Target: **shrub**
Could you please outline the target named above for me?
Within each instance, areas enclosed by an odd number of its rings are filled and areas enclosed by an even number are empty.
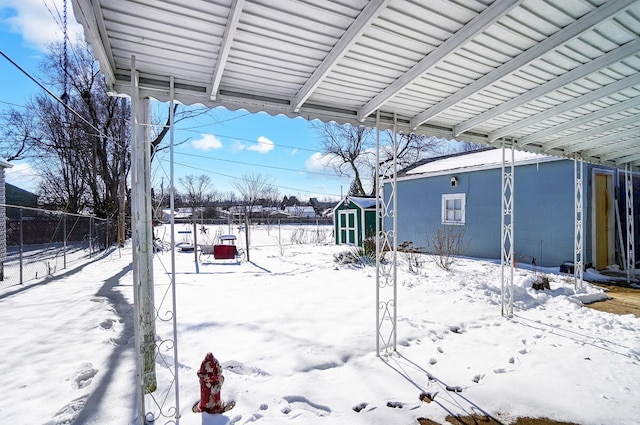
[[[398,250],[401,254],[408,264],[409,272],[416,273],[420,270],[423,264],[423,256],[421,252],[422,248],[412,246],[413,242],[405,241],[399,245]]]
[[[431,236],[427,235],[428,250],[432,258],[436,265],[444,270],[450,270],[464,252],[469,243],[464,240],[465,231],[463,227],[457,226],[441,226],[435,230]]]

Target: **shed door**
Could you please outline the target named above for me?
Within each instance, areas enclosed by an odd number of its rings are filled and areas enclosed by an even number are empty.
[[[356,222],[356,210],[347,210],[339,212],[340,224],[340,235],[339,244],[351,244],[355,245],[357,241]]]
[[[609,249],[611,233],[614,229],[610,229],[612,214],[611,208],[612,200],[609,191],[609,176],[605,174],[595,174],[595,249],[595,265],[596,269],[605,269],[609,264],[609,260],[610,254]]]

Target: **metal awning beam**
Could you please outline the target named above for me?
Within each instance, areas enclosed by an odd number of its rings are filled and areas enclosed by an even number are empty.
[[[623,150],[627,153],[630,154],[640,153],[640,129],[638,129],[637,137],[632,138],[627,140],[610,144],[607,146],[608,150],[603,147],[585,151],[587,155],[595,156],[599,156],[604,161],[609,161],[613,159],[617,158],[621,155],[618,153],[611,153],[611,147],[619,151]]]
[[[432,51],[403,75],[387,87],[365,105],[358,112],[358,119],[362,121],[389,100],[395,96],[406,87],[411,84],[448,56],[481,33],[488,27],[497,21],[515,7],[519,5],[524,0],[504,0],[506,1],[494,2],[490,6]]]
[[[355,42],[378,16],[387,6],[391,0],[371,0],[358,16],[342,37],[294,97],[291,103],[293,112],[299,112],[301,107],[331,71],[342,57],[347,53]]]
[[[556,33],[530,48],[516,57],[460,90],[415,117],[411,121],[411,127],[415,129],[421,124],[433,118],[451,107],[535,60],[546,53],[560,46],[595,26],[617,14],[634,4],[634,0],[625,0],[614,2],[608,2],[582,17]]]
[[[553,142],[545,143],[543,147],[547,150],[559,147],[568,147],[574,145],[576,141],[581,143],[596,135],[603,134],[633,124],[638,124],[639,120],[637,116],[633,115],[621,120],[617,120],[601,126],[597,126],[588,130],[561,137]]]
[[[578,145],[574,145],[568,146],[564,149],[565,153],[570,154],[576,152],[583,152],[584,156],[591,155],[595,152],[595,155],[602,154],[611,150],[609,149],[603,149],[604,145],[612,143],[617,143],[621,140],[640,135],[640,127],[636,127],[627,130],[592,139],[592,140],[582,142]]]
[[[228,18],[227,24],[225,28],[216,63],[213,72],[210,95],[211,100],[216,100],[218,96],[218,92],[224,69],[226,65],[233,40],[235,35],[242,10],[244,4],[244,0],[232,0],[230,11]]]
[[[535,99],[555,91],[572,82],[598,71],[640,51],[640,39],[636,39],[617,48],[560,76],[522,94],[489,110],[455,126],[454,133],[456,137],[465,132],[487,121],[497,117],[518,107],[525,105]]]
[[[518,139],[518,146],[521,148],[531,143],[560,133],[567,130],[578,127],[587,123],[613,115],[629,109],[640,107],[640,97],[630,99],[583,116],[566,122]],[[546,151],[563,146],[566,143],[560,138],[543,144],[544,151]]]
[[[636,153],[630,155],[618,158],[615,162],[616,165],[621,166],[625,164],[634,164],[634,166],[636,162],[640,161],[640,153]]]
[[[634,74],[627,77],[576,98],[572,100],[546,110],[542,112],[504,127],[490,134],[487,139],[489,143],[502,137],[511,136],[514,132],[559,115],[592,102],[633,86],[640,84],[640,74]]]

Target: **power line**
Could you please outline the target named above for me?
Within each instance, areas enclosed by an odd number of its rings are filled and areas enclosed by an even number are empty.
[[[176,152],[177,155],[187,156],[210,160],[233,163],[244,165],[254,166],[258,167],[281,170],[286,171],[296,172],[300,173],[300,172],[330,177],[338,177],[334,174],[324,173],[297,169],[259,164],[241,161],[232,160],[225,158],[219,158],[202,155],[185,153],[183,152]]]
[[[14,66],[26,76],[35,83],[50,96],[57,102],[63,106],[66,110],[70,112],[77,117],[91,128],[95,130],[97,134],[110,140],[115,140],[108,136],[103,133],[74,109],[61,100],[61,99],[47,88],[28,72],[24,69],[1,50],[0,49],[0,54]]]
[[[174,165],[179,165],[186,168],[195,170],[210,174],[216,175],[229,178],[236,180],[242,180],[247,181],[245,178],[239,177],[222,173],[217,172],[187,164],[176,162],[174,160]],[[290,191],[306,193],[322,195],[335,197],[339,197],[341,195],[330,193],[326,193],[304,189],[298,188],[294,188],[285,186],[277,185],[271,185],[274,187],[281,189],[285,189]],[[167,163],[170,161],[160,158],[158,159],[162,162]]]

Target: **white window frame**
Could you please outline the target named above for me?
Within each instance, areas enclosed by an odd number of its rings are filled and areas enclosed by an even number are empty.
[[[441,221],[442,225],[464,225],[466,221],[466,193],[451,193],[449,194],[442,194]],[[452,200],[461,200],[461,216],[460,220],[451,220],[447,219],[447,201]]]

